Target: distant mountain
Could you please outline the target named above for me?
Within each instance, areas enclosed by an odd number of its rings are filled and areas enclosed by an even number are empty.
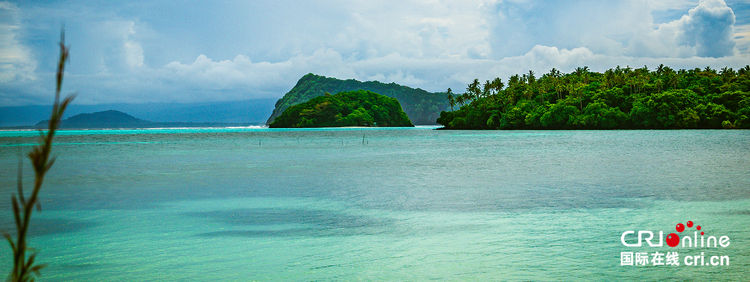
[[[302,77],[292,89],[276,102],[275,109],[265,124],[270,124],[290,106],[306,102],[315,97],[322,96],[326,93],[335,94],[341,92],[364,90],[372,92],[397,99],[400,103],[403,110],[414,124],[435,124],[440,112],[448,109],[449,105],[445,93],[433,93],[400,85],[393,83],[387,84],[375,81],[361,82],[353,79],[343,80],[317,75],[311,73]]]
[[[84,113],[73,116],[66,119],[62,120],[60,128],[118,128],[141,127],[147,126],[152,122],[143,120],[134,117],[126,113],[114,110],[108,110],[94,113]],[[36,124],[36,127],[47,128],[49,121],[45,120]]]
[[[250,123],[231,123],[209,122],[153,122],[136,118],[126,113],[114,110],[108,110],[94,113],[83,113],[65,119],[61,121],[60,128],[67,129],[91,129],[114,128],[140,128],[185,127],[215,127],[238,126],[246,126]],[[36,124],[35,128],[47,128],[49,121],[45,120]]]
[[[129,114],[138,118],[154,122],[208,123],[260,124],[265,123],[274,108],[274,103],[279,99],[252,99],[254,100],[214,102],[179,103],[111,104],[86,105],[72,104],[66,110],[64,119],[82,113],[90,113],[111,110],[115,110]],[[0,127],[22,127],[33,128],[34,124],[43,119],[48,119],[51,111],[51,106],[26,105],[25,106],[0,107]]]

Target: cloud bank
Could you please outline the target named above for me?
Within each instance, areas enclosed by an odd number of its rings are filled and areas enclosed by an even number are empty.
[[[27,48],[19,42],[16,35],[21,27],[20,18],[17,16],[19,12],[19,8],[15,4],[4,2],[0,2],[0,83],[9,83],[15,81],[35,80],[34,72],[36,68],[36,64]]]
[[[300,77],[309,72],[345,79],[374,80],[397,83],[432,91],[443,91],[449,87],[461,92],[472,79],[503,78],[530,70],[542,74],[554,67],[566,73],[582,65],[599,72],[616,66],[655,66],[662,63],[674,68],[741,67],[750,63],[743,35],[749,29],[746,22],[739,26],[736,13],[745,13],[746,6],[738,5],[739,11],[721,0],[681,1],[592,1],[478,0],[464,1],[404,0],[367,2],[327,1],[248,3],[220,2],[207,4],[181,5],[133,1],[126,5],[103,3],[70,4],[53,2],[45,4],[0,2],[0,106],[48,104],[51,98],[59,21],[66,22],[67,42],[73,46],[64,88],[79,93],[76,104],[234,101],[258,98],[278,98],[291,89]]]

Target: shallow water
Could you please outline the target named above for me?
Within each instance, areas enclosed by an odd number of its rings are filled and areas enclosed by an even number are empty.
[[[64,131],[56,138],[54,153],[59,158],[47,177],[41,196],[43,212],[34,214],[30,245],[41,250],[38,260],[47,264],[42,281],[212,280],[631,280],[643,277],[650,280],[740,280],[750,274],[750,131],[707,130],[661,131],[437,131],[426,128],[390,129],[315,129],[293,130],[231,128],[227,129],[188,129]],[[706,236],[729,236],[732,244],[725,248],[625,247],[619,240],[625,230],[673,231],[676,224],[690,220],[703,227]],[[26,152],[36,139],[37,132],[1,131],[0,140],[0,191],[8,195],[14,192],[19,149]],[[621,252],[657,252],[680,252],[680,266],[621,266]],[[729,256],[729,266],[686,266],[681,258],[705,253],[707,262],[712,255]],[[0,202],[3,231],[13,229],[9,200]],[[2,269],[10,269],[10,248],[0,249]],[[24,165],[24,182],[33,182],[30,165]]]

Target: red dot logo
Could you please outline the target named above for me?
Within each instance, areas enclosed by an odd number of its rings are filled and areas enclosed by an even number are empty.
[[[675,247],[679,244],[680,240],[678,235],[674,233],[671,233],[667,236],[666,241],[667,245],[668,245],[671,247]]]
[[[679,236],[675,233],[670,233],[665,240],[667,244],[671,247],[675,247],[679,244],[680,240]],[[678,223],[675,228],[678,234],[686,230],[686,226],[681,223]],[[693,221],[688,221],[686,222],[687,228],[691,228],[695,225]],[[700,235],[704,235],[705,233],[700,230],[703,228],[699,225],[696,225],[695,228],[697,231],[701,231]]]

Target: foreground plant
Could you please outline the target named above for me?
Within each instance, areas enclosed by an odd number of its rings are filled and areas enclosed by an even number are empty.
[[[64,44],[64,30],[61,31],[60,56],[57,72],[57,84],[53,109],[46,134],[40,130],[40,144],[35,146],[28,155],[32,163],[35,173],[34,187],[29,198],[25,199],[21,178],[21,172],[19,167],[18,187],[18,195],[12,195],[12,204],[17,234],[16,241],[7,231],[3,234],[8,241],[13,251],[13,268],[8,278],[11,281],[34,281],[34,276],[40,276],[40,270],[44,268],[47,264],[35,264],[36,252],[27,247],[26,238],[34,205],[40,210],[38,195],[46,173],[54,163],[55,158],[50,156],[54,134],[59,125],[65,110],[75,95],[69,95],[60,103],[60,94],[65,64],[68,58],[68,49]],[[27,259],[26,255],[27,251],[31,252]]]

